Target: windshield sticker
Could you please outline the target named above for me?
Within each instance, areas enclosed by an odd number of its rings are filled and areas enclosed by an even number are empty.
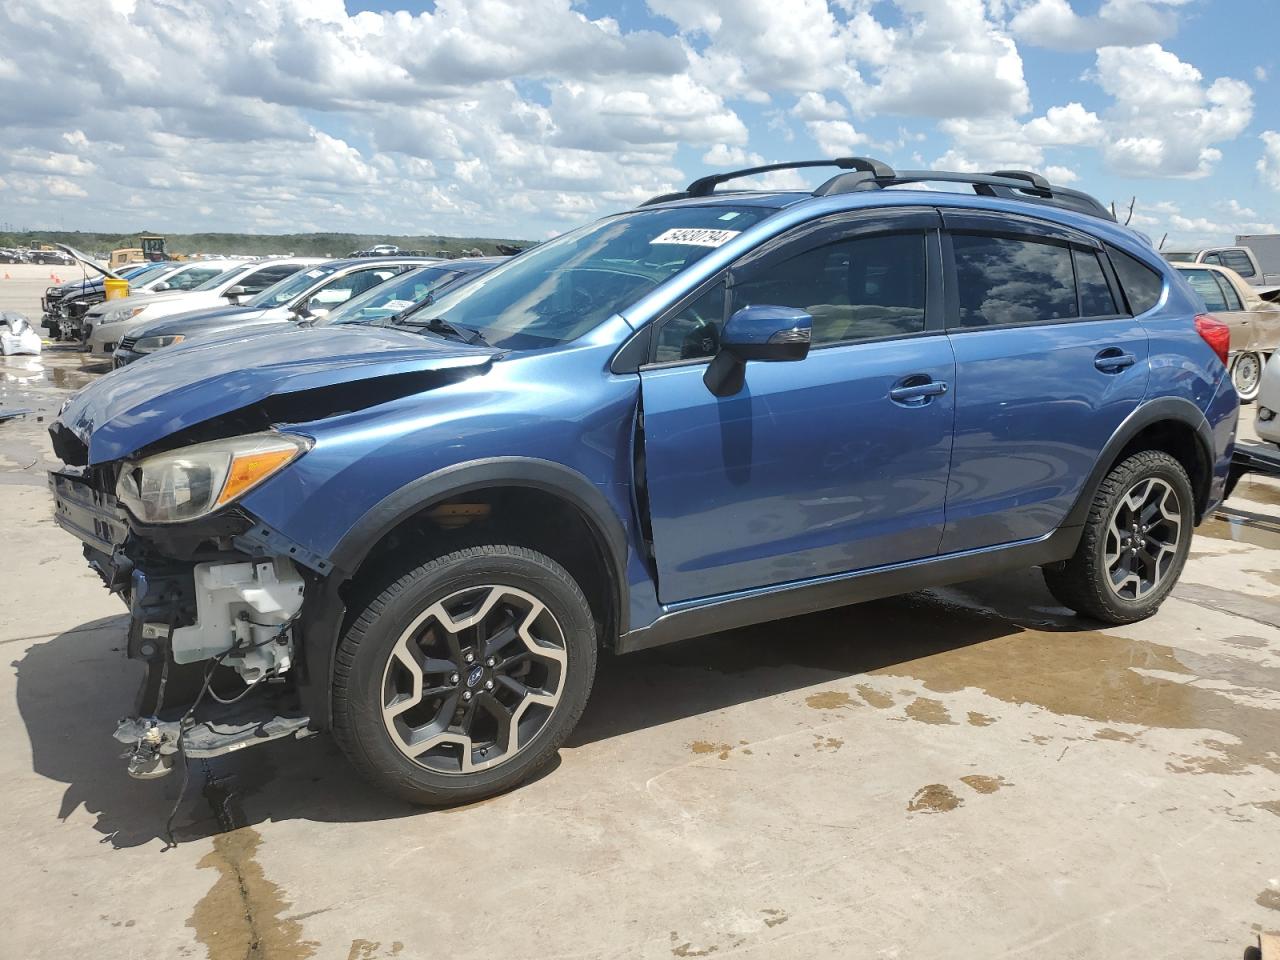
[[[711,247],[718,247],[739,235],[740,231],[731,230],[700,228],[672,228],[650,241],[651,245],[661,244],[688,245]]]
[[[717,218],[720,221],[728,221],[737,218],[741,213],[737,211],[731,211],[724,214]]]
[[[322,269],[313,269],[305,274],[306,277],[313,278],[321,277],[326,275],[326,271]]]
[[[414,305],[414,301],[396,299],[388,301],[383,304],[383,307],[396,311],[404,309]]]

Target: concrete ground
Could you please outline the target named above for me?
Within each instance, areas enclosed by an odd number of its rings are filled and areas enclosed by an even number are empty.
[[[473,958],[868,957],[1239,958],[1261,931],[1280,927],[1280,485],[1246,481],[1226,508],[1202,527],[1180,586],[1154,619],[1127,628],[1099,630],[1057,607],[1033,571],[741,630],[602,663],[593,702],[553,771],[518,791],[471,807],[427,813],[387,799],[357,780],[327,737],[261,747],[193,770],[175,819],[179,846],[166,851],[160,837],[182,780],[130,781],[110,731],[129,709],[139,666],[122,658],[123,610],[81,561],[77,543],[53,526],[42,472],[51,458],[43,431],[68,390],[84,382],[77,355],[52,351],[40,360],[14,358],[0,365],[0,405],[33,407],[29,418],[0,424],[0,544],[4,545],[0,638],[14,667],[0,689],[0,768],[7,824],[0,851],[18,907],[9,909],[3,956],[125,958]]]

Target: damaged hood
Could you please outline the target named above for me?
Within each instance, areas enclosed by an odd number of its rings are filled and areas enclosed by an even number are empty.
[[[499,351],[399,329],[376,327],[346,330],[340,339],[329,329],[291,327],[268,337],[225,338],[175,347],[113,371],[82,389],[69,400],[51,429],[57,454],[69,463],[77,463],[69,448],[78,445],[61,435],[67,431],[87,449],[87,463],[96,464],[124,457],[171,434],[273,396],[407,373],[459,371],[485,366]]]

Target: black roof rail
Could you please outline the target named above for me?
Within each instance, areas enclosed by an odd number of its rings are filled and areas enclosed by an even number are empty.
[[[779,170],[829,166],[866,173],[876,177],[892,177],[894,172],[891,166],[873,158],[859,157],[842,157],[829,159],[785,162],[757,166],[701,177],[692,182],[682,191],[655,196],[643,202],[640,207],[680,199],[710,196],[719,184],[733,180]]]
[[[1028,171],[1002,170],[990,174],[941,171],[896,171],[887,176],[861,171],[835,175],[812,192],[814,196],[827,196],[930,181],[971,184],[979,195],[1050,205],[1112,221],[1116,219],[1111,211],[1088,193],[1050,184],[1043,176]]]

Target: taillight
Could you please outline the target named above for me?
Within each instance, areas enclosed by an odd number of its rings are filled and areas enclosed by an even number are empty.
[[[1210,314],[1202,314],[1195,317],[1195,326],[1198,333],[1214,352],[1225,366],[1227,364],[1230,346],[1230,326]]]

